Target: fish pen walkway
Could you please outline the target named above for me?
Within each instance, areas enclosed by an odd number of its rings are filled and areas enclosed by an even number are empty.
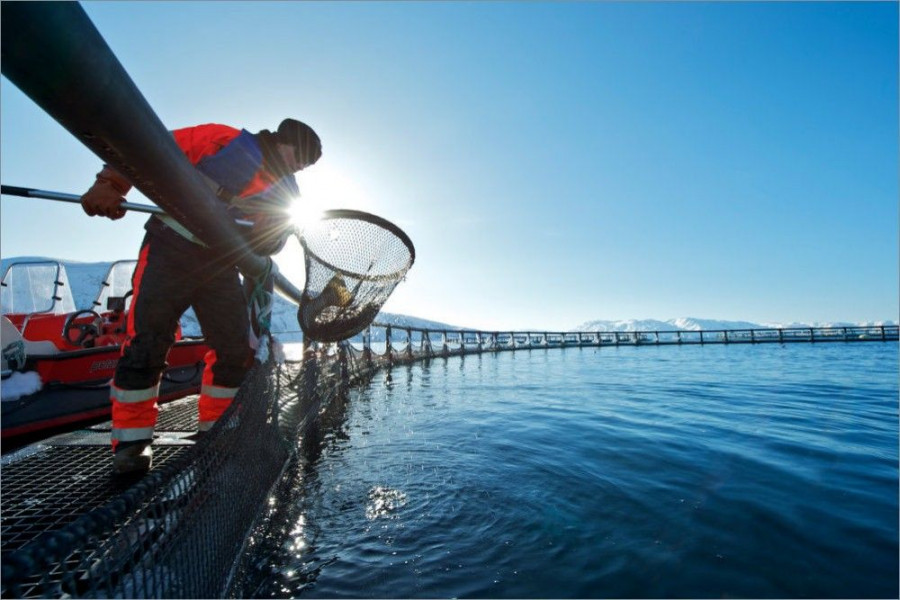
[[[508,350],[555,347],[596,347],[628,345],[632,346],[653,345],[798,343],[898,341],[898,325],[746,329],[732,330],[708,330],[568,332],[536,332],[532,331],[498,332],[426,329],[385,325],[383,336],[373,336],[371,329],[362,340],[364,352],[377,342],[384,342],[388,358],[396,360],[398,353],[409,352],[416,347],[415,355],[439,356]]]
[[[301,361],[260,365],[252,371],[232,407],[210,432],[194,441],[197,416],[194,396],[162,406],[154,446],[154,468],[142,478],[117,478],[112,475],[108,423],[57,436],[2,457],[2,506],[0,512],[0,538],[2,554],[2,597],[242,597],[247,594],[241,583],[252,575],[249,553],[271,526],[272,500],[290,486],[284,475],[288,466],[302,459],[299,443],[331,405],[345,401],[350,391],[368,382],[375,373],[392,365],[443,357],[503,351],[580,347],[742,343],[897,342],[898,326],[655,332],[508,332],[450,331],[376,325],[354,343],[314,345]]]

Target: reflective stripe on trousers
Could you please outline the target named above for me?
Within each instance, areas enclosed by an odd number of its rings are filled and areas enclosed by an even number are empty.
[[[235,387],[223,387],[205,383],[201,386],[201,391],[198,402],[199,421],[198,428],[199,431],[208,431],[227,409],[231,404],[239,389]]]
[[[152,440],[159,410],[158,408],[159,384],[148,388],[133,390],[122,389],[113,384],[110,395],[112,406],[112,431],[111,438],[114,452],[118,442],[146,440]]]

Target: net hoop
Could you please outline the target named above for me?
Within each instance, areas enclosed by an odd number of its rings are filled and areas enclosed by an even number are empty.
[[[415,251],[411,240],[399,227],[381,217],[361,211],[346,209],[328,210],[315,222],[297,234],[305,255],[306,280],[298,312],[298,320],[305,338],[322,342],[335,342],[349,339],[370,325],[399,282],[403,280],[415,260]]]
[[[349,209],[332,209],[324,212],[322,217],[317,221],[321,223],[330,220],[338,219],[359,220],[383,228],[397,237],[408,249],[410,257],[406,266],[392,273],[377,275],[356,272],[343,268],[323,259],[318,253],[310,249],[302,232],[298,237],[303,250],[314,257],[321,264],[338,273],[367,281],[388,281],[402,278],[415,262],[415,249],[411,240],[403,230],[388,220],[373,214],[362,211]]]

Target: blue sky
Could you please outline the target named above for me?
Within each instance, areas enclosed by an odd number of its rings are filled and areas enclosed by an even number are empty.
[[[417,246],[417,262],[385,309],[462,326],[488,329],[569,328],[593,319],[702,317],[765,323],[898,320],[898,3],[876,3],[328,2],[86,2],[82,5],[164,123],[171,128],[216,121],[257,131],[292,115],[313,125],[324,141],[324,158],[299,178],[304,201],[328,208],[357,208],[379,214],[405,228]],[[0,205],[0,255],[47,255],[86,262],[135,257],[146,217],[134,214],[118,222],[88,218],[75,206],[4,196]],[[73,193],[86,191],[100,165],[96,158],[4,78],[0,82],[0,171],[3,183]],[[276,260],[287,275],[302,284],[300,249],[292,244]],[[136,190],[128,200],[147,202]]]

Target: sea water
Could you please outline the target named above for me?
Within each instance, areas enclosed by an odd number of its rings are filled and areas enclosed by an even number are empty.
[[[262,557],[271,573],[257,592],[257,597],[487,597],[491,598],[688,597],[780,597],[853,598],[898,596],[898,344],[877,342],[549,349],[438,359],[381,373],[364,389],[351,393],[295,477],[294,514],[276,553]]]

